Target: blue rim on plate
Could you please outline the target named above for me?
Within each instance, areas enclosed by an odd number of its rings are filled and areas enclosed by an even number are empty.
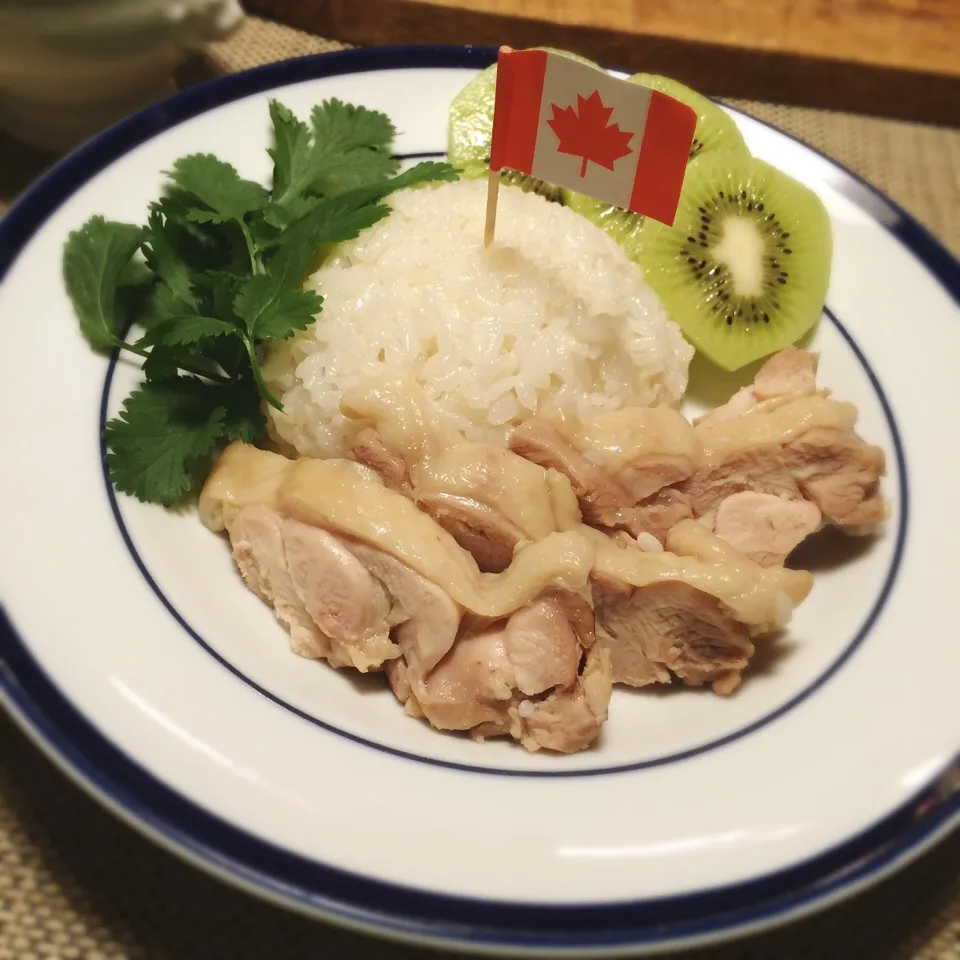
[[[523,905],[425,893],[338,870],[278,848],[236,828],[170,789],[99,733],[59,692],[0,610],[0,694],[14,716],[50,757],[111,809],[161,843],[225,879],[290,906],[348,924],[416,940],[478,948],[512,948],[550,952],[642,949],[723,938],[802,914],[880,878],[920,853],[960,823],[960,755],[928,786],[892,814],[829,851],[787,869],[745,882],[677,897],[586,906]],[[136,145],[204,110],[279,86],[335,75],[402,68],[484,68],[496,57],[493,48],[439,46],[373,48],[304,57],[224,77],[180,93],[117,124],[63,159],[33,186],[0,221],[0,282],[36,229],[80,186]],[[960,303],[960,264],[913,218],[854,174],[833,163],[838,178],[830,183],[889,230]]]

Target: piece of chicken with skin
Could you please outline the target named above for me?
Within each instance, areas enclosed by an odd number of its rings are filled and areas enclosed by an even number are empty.
[[[597,557],[594,574],[594,589],[597,641],[610,655],[614,681],[636,687],[668,682],[674,675],[689,685],[711,684],[716,693],[728,694],[735,690],[754,652],[754,639],[782,628],[813,586],[809,573],[781,568],[764,569],[695,521],[687,520],[675,526],[667,537],[667,550],[660,553],[645,552],[624,536],[607,537],[596,532]]]
[[[467,731],[476,739],[509,735],[531,751],[543,749],[569,754],[586,748],[597,737],[606,718],[612,686],[612,677],[606,652],[590,643],[585,653],[583,644],[592,638],[592,621],[589,639],[578,633],[579,615],[571,616],[568,599],[558,593],[546,594],[502,621],[475,622],[462,633],[443,660],[426,675],[416,668],[410,635],[416,631],[416,615],[396,630],[405,657],[388,665],[387,674],[393,690],[411,716],[421,716],[438,729]]]
[[[274,609],[275,616],[289,630],[291,647],[300,656],[326,659],[335,667],[353,667],[363,672],[380,667],[384,661],[399,655],[399,649],[388,636],[397,614],[382,586],[329,534],[283,515],[279,506],[279,489],[293,467],[291,460],[241,444],[229,447],[219,459],[201,493],[199,506],[201,518],[210,529],[227,532],[236,566],[248,587]]]
[[[787,465],[803,494],[819,508],[825,521],[851,534],[873,532],[887,517],[887,508],[880,491],[880,478],[885,474],[885,454],[880,448],[866,443],[853,433],[815,427],[787,445],[784,452]]]
[[[695,428],[703,443],[704,465],[680,488],[689,499],[694,515],[720,536],[766,567],[781,564],[806,537],[829,524],[854,534],[873,529],[887,516],[879,482],[885,471],[884,451],[863,441],[854,430],[858,413],[851,404],[838,402],[816,386],[817,356],[791,346],[770,358],[759,371],[753,385],[740,389],[729,402],[696,421]]]
[[[581,660],[594,641],[592,602],[587,583],[595,551],[580,532],[553,533],[544,541],[521,548],[504,574],[481,574],[471,557],[404,496],[386,489],[372,473],[349,463],[302,460],[295,462],[245,444],[234,444],[222,455],[201,495],[200,515],[210,529],[228,532],[244,582],[275,609],[297,652],[363,671],[383,668],[408,713],[423,717],[440,729],[472,731],[476,736],[511,735],[528,748],[570,752],[584,748],[595,738],[606,716],[605,654],[595,654],[581,671]]]
[[[239,571],[252,591],[273,607],[276,617],[289,629],[292,649],[301,656],[327,659],[333,667],[353,667],[362,672],[381,667],[384,661],[399,656],[399,648],[388,636],[397,616],[388,593],[329,533],[280,515],[268,507],[254,505],[240,508],[232,514],[226,528]]]
[[[472,554],[483,572],[500,572],[508,566],[519,544],[576,526],[580,521],[578,506],[568,481],[556,472],[547,470],[495,444],[468,442],[427,398],[421,385],[407,376],[382,376],[343,394],[340,411],[359,428],[352,439],[352,457],[378,472],[386,486],[409,497]]]
[[[376,429],[368,427],[358,432],[352,444],[352,455],[359,462],[375,470],[387,487],[412,498],[474,556],[481,570],[489,572],[500,572],[508,566],[517,546],[526,539],[524,532],[504,517],[500,512],[475,498],[440,492],[415,494],[406,463],[403,457],[385,446]]]
[[[472,615],[462,616],[446,593],[397,560],[382,554],[375,572],[401,600],[408,617],[394,632],[403,655],[402,674],[421,712],[438,728],[463,730],[504,718],[509,701],[519,696],[540,694],[553,688],[574,685],[582,651],[593,644],[595,637],[590,591],[549,587],[505,618],[493,619]],[[436,643],[438,621],[444,624],[441,643]],[[455,622],[456,644],[449,640],[450,628]]]
[[[762,402],[775,399],[792,399],[815,395],[818,391],[816,379],[817,371],[817,355],[791,345],[782,349],[765,361],[758,371],[752,383],[739,389],[728,401],[693,421],[694,426],[709,425],[731,420],[756,408]],[[825,395],[827,391],[819,391]]]
[[[466,618],[444,591],[396,559],[371,547],[353,542],[347,546],[390,591],[404,610],[404,617],[393,633],[403,655],[385,665],[391,688],[410,716],[423,718],[439,730],[467,731],[479,738],[509,734],[530,750],[545,749],[568,753],[583,749],[596,737],[605,719],[611,684],[603,685],[604,667],[594,656],[590,670],[580,674],[581,659],[594,640],[592,607],[586,591],[549,588],[505,619]]]
[[[481,573],[474,559],[442,527],[404,496],[385,487],[375,472],[350,461],[303,458],[294,460],[236,441],[221,454],[200,495],[200,518],[212,531],[224,532],[239,509],[258,505],[340,537],[365,543],[397,558],[446,591],[457,604],[475,615],[492,619],[510,614],[550,587],[578,590],[587,584],[595,551],[579,527],[550,533],[517,549],[508,568],[500,573]]]
[[[598,584],[595,590],[596,613],[601,627],[601,644],[609,653],[615,681],[636,687],[671,682],[672,674],[692,687],[710,683],[716,693],[729,694],[739,686],[742,671],[747,667],[754,651],[747,626],[733,618],[716,599],[681,582],[666,582],[635,589],[623,589],[618,586]]]
[[[377,430],[368,427],[359,431],[353,439],[352,448],[352,456],[356,461],[369,467],[376,472],[387,487],[408,496],[413,494],[405,460],[401,455],[388,449],[383,443]]]
[[[554,423],[538,417],[517,426],[508,442],[512,451],[546,468],[553,468],[567,477],[573,486],[585,522],[598,527],[627,530],[635,535],[646,531],[662,542],[670,526],[693,514],[684,495],[671,489],[692,475],[700,462],[699,442],[692,427],[678,412],[670,408],[626,408],[579,422]]]
[[[287,566],[282,537],[282,518],[269,507],[254,505],[232,511],[226,526],[231,545],[233,558],[246,585],[267,604],[273,608],[276,618],[289,631],[291,647],[298,655],[310,658],[328,658],[332,655],[331,644],[307,612],[295,588]]]

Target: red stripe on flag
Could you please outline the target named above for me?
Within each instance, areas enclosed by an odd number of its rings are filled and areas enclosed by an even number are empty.
[[[527,50],[500,54],[498,58],[497,77],[491,148],[490,168],[495,171],[507,166],[529,175],[532,169],[539,125],[548,52],[540,50]]]
[[[630,209],[672,226],[675,218],[697,119],[696,112],[690,107],[654,89],[651,95],[630,202]]]

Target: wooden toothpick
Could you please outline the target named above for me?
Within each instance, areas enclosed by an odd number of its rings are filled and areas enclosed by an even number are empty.
[[[484,235],[484,248],[489,247],[494,239],[500,178],[500,171],[489,170],[488,175],[488,186]]]
[[[488,174],[488,186],[484,235],[484,247],[488,248],[494,240],[500,179],[500,170],[489,169]],[[499,48],[499,54],[508,54],[514,52],[512,47],[502,44]]]

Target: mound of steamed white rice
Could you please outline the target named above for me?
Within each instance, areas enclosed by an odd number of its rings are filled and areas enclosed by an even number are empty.
[[[324,308],[311,327],[273,348],[264,368],[266,382],[285,407],[282,413],[270,408],[271,434],[305,456],[340,456],[347,452],[354,427],[338,412],[342,393],[392,369],[416,376],[432,400],[453,417],[469,439],[503,442],[514,425],[538,414],[575,414],[582,417],[623,407],[678,402],[685,390],[692,351],[637,267],[606,233],[569,209],[513,187],[501,187],[495,241],[488,250],[482,246],[487,182],[483,179],[399,192],[391,198],[392,214],[338,251],[306,283],[324,296]]]

